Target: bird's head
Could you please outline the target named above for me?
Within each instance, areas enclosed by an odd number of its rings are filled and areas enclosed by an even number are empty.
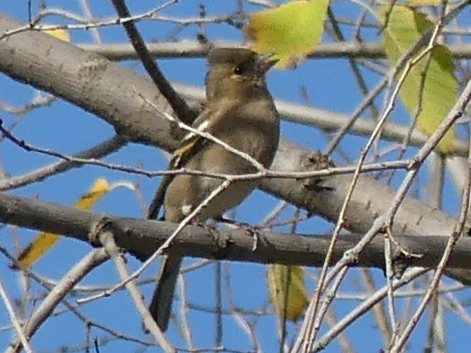
[[[216,48],[209,52],[207,57],[209,68],[206,78],[206,91],[208,101],[221,98],[226,98],[230,99],[249,96],[251,97],[267,93],[265,77],[266,72],[277,62],[271,55],[261,55],[249,49],[235,48]]]

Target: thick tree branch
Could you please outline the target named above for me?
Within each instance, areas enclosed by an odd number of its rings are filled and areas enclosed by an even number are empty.
[[[178,225],[172,223],[121,217],[80,210],[62,205],[16,196],[0,192],[0,222],[16,225],[22,227],[61,234],[81,241],[88,242],[92,230],[99,224],[105,221],[112,228],[117,245],[128,250],[130,254],[142,260],[152,255],[169,237]],[[322,266],[331,240],[329,235],[310,235],[260,232],[256,250],[253,250],[253,238],[245,230],[235,229],[221,229],[216,232],[208,230],[202,227],[188,226],[178,236],[168,251],[176,254],[197,257],[261,263],[277,263],[318,267]],[[408,260],[411,266],[434,267],[439,261],[449,237],[430,235],[421,237],[406,235],[395,235],[394,239],[407,252],[415,255]],[[384,241],[381,235],[368,244],[357,260],[350,266],[383,268],[384,260]],[[447,265],[451,268],[462,269],[471,269],[471,237],[463,237],[458,242]],[[354,247],[362,237],[362,234],[349,234],[340,236],[336,244],[332,258],[333,264],[342,258],[345,252]]]
[[[52,93],[100,117],[112,125],[117,133],[131,141],[155,145],[156,139],[150,136],[160,136],[168,133],[169,124],[165,118],[158,119],[159,123],[155,124],[158,113],[148,102],[152,102],[157,106],[162,106],[170,111],[170,107],[164,97],[160,94],[151,80],[140,75],[109,61],[101,56],[84,51],[68,43],[62,42],[46,34],[31,31],[12,35],[0,41],[0,71],[17,80]],[[21,27],[21,23],[0,13],[0,35],[10,29]],[[157,144],[158,147],[168,149],[175,146],[175,141],[163,141],[164,145]],[[119,97],[119,102],[114,99]]]
[[[154,145],[170,151],[176,143],[171,137],[167,120],[146,102],[152,101],[165,112],[171,109],[164,98],[158,93],[150,80],[130,71],[95,54],[88,53],[68,43],[62,42],[45,34],[34,32],[25,32],[8,37],[0,42],[0,70],[13,78],[48,91],[93,113],[114,126],[117,132],[129,137],[132,141]],[[318,214],[332,221],[336,221],[351,180],[351,175],[328,177],[324,183],[334,191],[317,192],[316,188],[307,188],[304,182],[290,179],[264,180],[261,188],[271,194],[284,199],[314,214]],[[386,213],[396,192],[368,176],[363,176],[358,183],[346,213],[345,226],[354,232],[362,233],[371,227],[377,217]],[[406,198],[395,218],[393,232],[414,235],[450,235],[457,220],[439,211],[431,208],[413,198]],[[316,167],[314,152],[283,139],[272,168],[278,171],[309,171]],[[23,24],[0,14],[0,34]],[[465,283],[471,284],[471,271],[454,269],[446,273]],[[232,258],[242,260],[254,260],[255,253],[246,257]],[[56,233],[75,233],[69,229]],[[42,222],[41,217],[37,221],[36,228]],[[314,257],[315,249],[309,249],[314,252],[308,257]],[[302,237],[295,241],[303,242]],[[80,230],[87,232],[89,228]]]

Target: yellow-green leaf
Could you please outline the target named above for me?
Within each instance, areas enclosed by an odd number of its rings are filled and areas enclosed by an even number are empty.
[[[326,13],[329,1],[327,0],[294,0],[274,8],[265,10],[251,14],[249,18],[249,22],[244,30],[245,35],[253,41],[252,49],[257,52],[274,54],[281,61],[275,66],[281,68],[294,65],[301,58],[303,58],[312,51],[319,42],[322,35]]]
[[[28,244],[18,257],[19,263],[23,266],[28,267],[47,252],[57,241],[60,237],[55,234],[47,232],[41,232]],[[105,178],[97,178],[89,190],[78,199],[74,205],[75,208],[80,209],[88,209],[92,206],[108,192],[117,186],[124,186],[129,187],[129,185],[125,183],[121,183],[109,184]]]
[[[63,29],[45,29],[47,30],[42,30],[42,32],[50,35],[58,39],[68,42],[70,42],[70,37],[69,32]]]
[[[454,67],[451,53],[445,46],[437,45],[431,50],[431,59],[426,55],[412,67],[406,78],[400,91],[400,98],[411,117],[417,117],[417,128],[428,136],[434,133],[456,101],[458,88],[458,84],[454,74]],[[432,24],[424,14],[413,8],[397,5],[390,9],[390,6],[384,5],[379,7],[378,14],[383,20],[387,19],[387,26],[384,30],[383,44],[390,67],[394,67],[399,57],[411,47],[417,40]],[[450,130],[439,143],[440,151],[447,152],[451,150],[454,137],[454,130]],[[392,10],[388,15],[387,10]]]
[[[308,302],[305,289],[302,268],[298,266],[288,266],[276,264],[267,266],[267,273],[266,271],[268,289],[270,300],[273,306],[278,319],[281,320],[285,318],[292,321],[296,321],[299,316],[301,315],[308,305]]]

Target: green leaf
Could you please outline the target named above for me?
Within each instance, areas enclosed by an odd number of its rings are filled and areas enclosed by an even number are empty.
[[[453,106],[457,99],[458,83],[454,76],[454,66],[451,53],[445,46],[437,45],[431,50],[431,57],[425,55],[415,64],[407,75],[400,92],[400,97],[405,107],[412,117],[417,116],[417,128],[428,136],[432,135]],[[387,26],[384,30],[383,44],[388,61],[389,67],[394,67],[399,57],[411,47],[417,40],[432,24],[426,17],[426,15],[410,7],[395,5],[392,9],[386,5],[378,7],[378,14],[383,21],[387,21]],[[443,152],[450,152],[454,138],[454,130],[449,130],[439,143],[439,149]]]
[[[251,14],[249,18],[249,22],[244,29],[245,36],[254,41],[252,49],[257,52],[274,54],[280,60],[276,67],[281,68],[291,66],[311,52],[321,39],[329,0],[296,0],[284,4],[274,8],[265,10]]]

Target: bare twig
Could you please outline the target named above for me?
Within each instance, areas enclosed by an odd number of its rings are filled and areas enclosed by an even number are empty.
[[[121,280],[126,282],[125,287],[129,293],[139,313],[143,319],[145,326],[154,337],[159,345],[165,353],[175,353],[176,351],[167,340],[151,316],[144,301],[142,296],[133,280],[129,280],[130,274],[114,240],[112,232],[106,229],[106,224],[98,224],[96,229],[94,231],[100,240],[106,251],[110,256],[114,263]]]
[[[102,249],[96,249],[98,250],[93,250],[76,264],[62,279],[50,293],[44,299],[29,319],[25,329],[25,334],[30,338],[46,320],[61,301],[70,291],[76,283],[77,283],[93,269],[108,259],[106,252]],[[17,336],[12,342],[6,352],[9,353],[19,352],[21,349],[21,342]]]
[[[27,353],[33,353],[33,350],[30,344],[29,340],[30,336],[25,333],[24,327],[21,327],[20,323],[9,298],[3,285],[3,283],[0,278],[0,296],[5,306],[6,311],[9,315],[10,321],[15,329],[17,335],[17,339],[25,349]],[[12,347],[10,345],[9,349]]]

